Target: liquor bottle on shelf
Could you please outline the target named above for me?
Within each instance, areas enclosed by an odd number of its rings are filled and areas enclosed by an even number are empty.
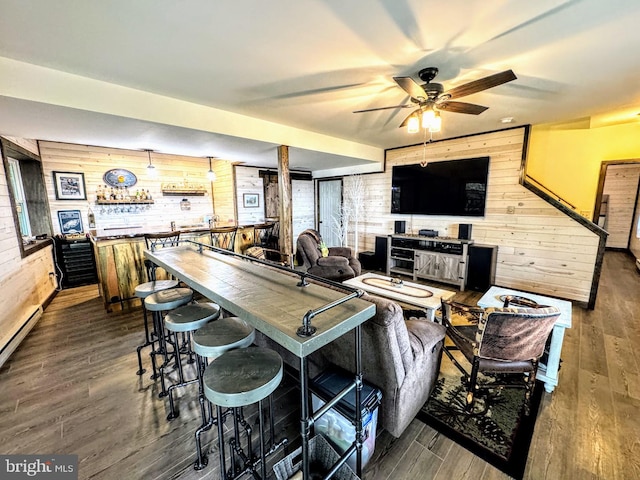
[[[95,215],[90,206],[88,209],[88,220],[89,228],[96,228]]]
[[[140,200],[140,191],[141,190],[137,189],[135,194],[135,198],[136,200]]]
[[[152,197],[150,192],[147,188],[146,193],[146,199],[148,200],[152,200]]]
[[[100,185],[99,184],[96,190],[96,200],[99,201],[103,199],[103,195],[102,186]]]
[[[112,200],[116,200],[117,198],[115,191],[113,187],[110,188],[110,192],[109,199]]]

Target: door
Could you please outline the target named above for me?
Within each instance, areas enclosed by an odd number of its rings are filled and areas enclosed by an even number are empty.
[[[340,246],[344,245],[343,240],[346,236],[344,231],[342,219],[342,178],[335,180],[318,180],[318,228],[319,232],[327,246]]]

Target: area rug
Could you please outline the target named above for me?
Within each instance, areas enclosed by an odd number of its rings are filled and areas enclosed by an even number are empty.
[[[513,388],[483,390],[477,394],[473,409],[468,412],[465,399],[466,393],[465,387],[461,383],[461,374],[452,364],[449,359],[443,356],[440,376],[430,398],[416,417],[513,478],[522,479],[542,393],[543,386],[538,381],[531,400],[531,413],[528,417],[524,415],[524,390]],[[497,378],[483,375],[480,381],[485,384],[495,382]],[[502,376],[499,381],[504,383],[506,377]]]

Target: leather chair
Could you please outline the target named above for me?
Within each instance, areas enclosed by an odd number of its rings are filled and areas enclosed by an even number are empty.
[[[525,414],[529,415],[531,394],[534,388],[539,359],[543,355],[546,342],[560,313],[556,307],[538,306],[532,308],[508,307],[508,298],[503,308],[484,308],[472,307],[449,301],[442,300],[442,321],[447,335],[454,345],[444,347],[445,353],[462,373],[467,389],[466,403],[468,408],[472,408],[476,392],[483,388],[510,387],[525,388]],[[515,384],[497,382],[482,386],[477,383],[478,373],[515,374],[528,374],[523,381]],[[451,353],[458,349],[471,365],[470,374]],[[455,325],[451,322],[454,315],[460,315],[471,319],[471,325]]]
[[[328,247],[328,256],[323,256],[320,246],[322,242],[321,236],[316,230],[308,229],[303,232],[298,236],[296,253],[299,264],[304,266],[308,273],[331,280],[340,282],[360,275],[361,271],[361,265],[359,261],[353,254],[351,248],[347,247]]]

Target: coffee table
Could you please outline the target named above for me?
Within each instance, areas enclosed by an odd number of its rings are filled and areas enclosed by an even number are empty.
[[[342,283],[377,295],[424,309],[428,319],[434,322],[435,312],[441,305],[441,299],[448,300],[454,296],[456,292],[410,282],[404,281],[400,284],[392,282],[393,278],[373,273],[367,273],[345,281]]]

